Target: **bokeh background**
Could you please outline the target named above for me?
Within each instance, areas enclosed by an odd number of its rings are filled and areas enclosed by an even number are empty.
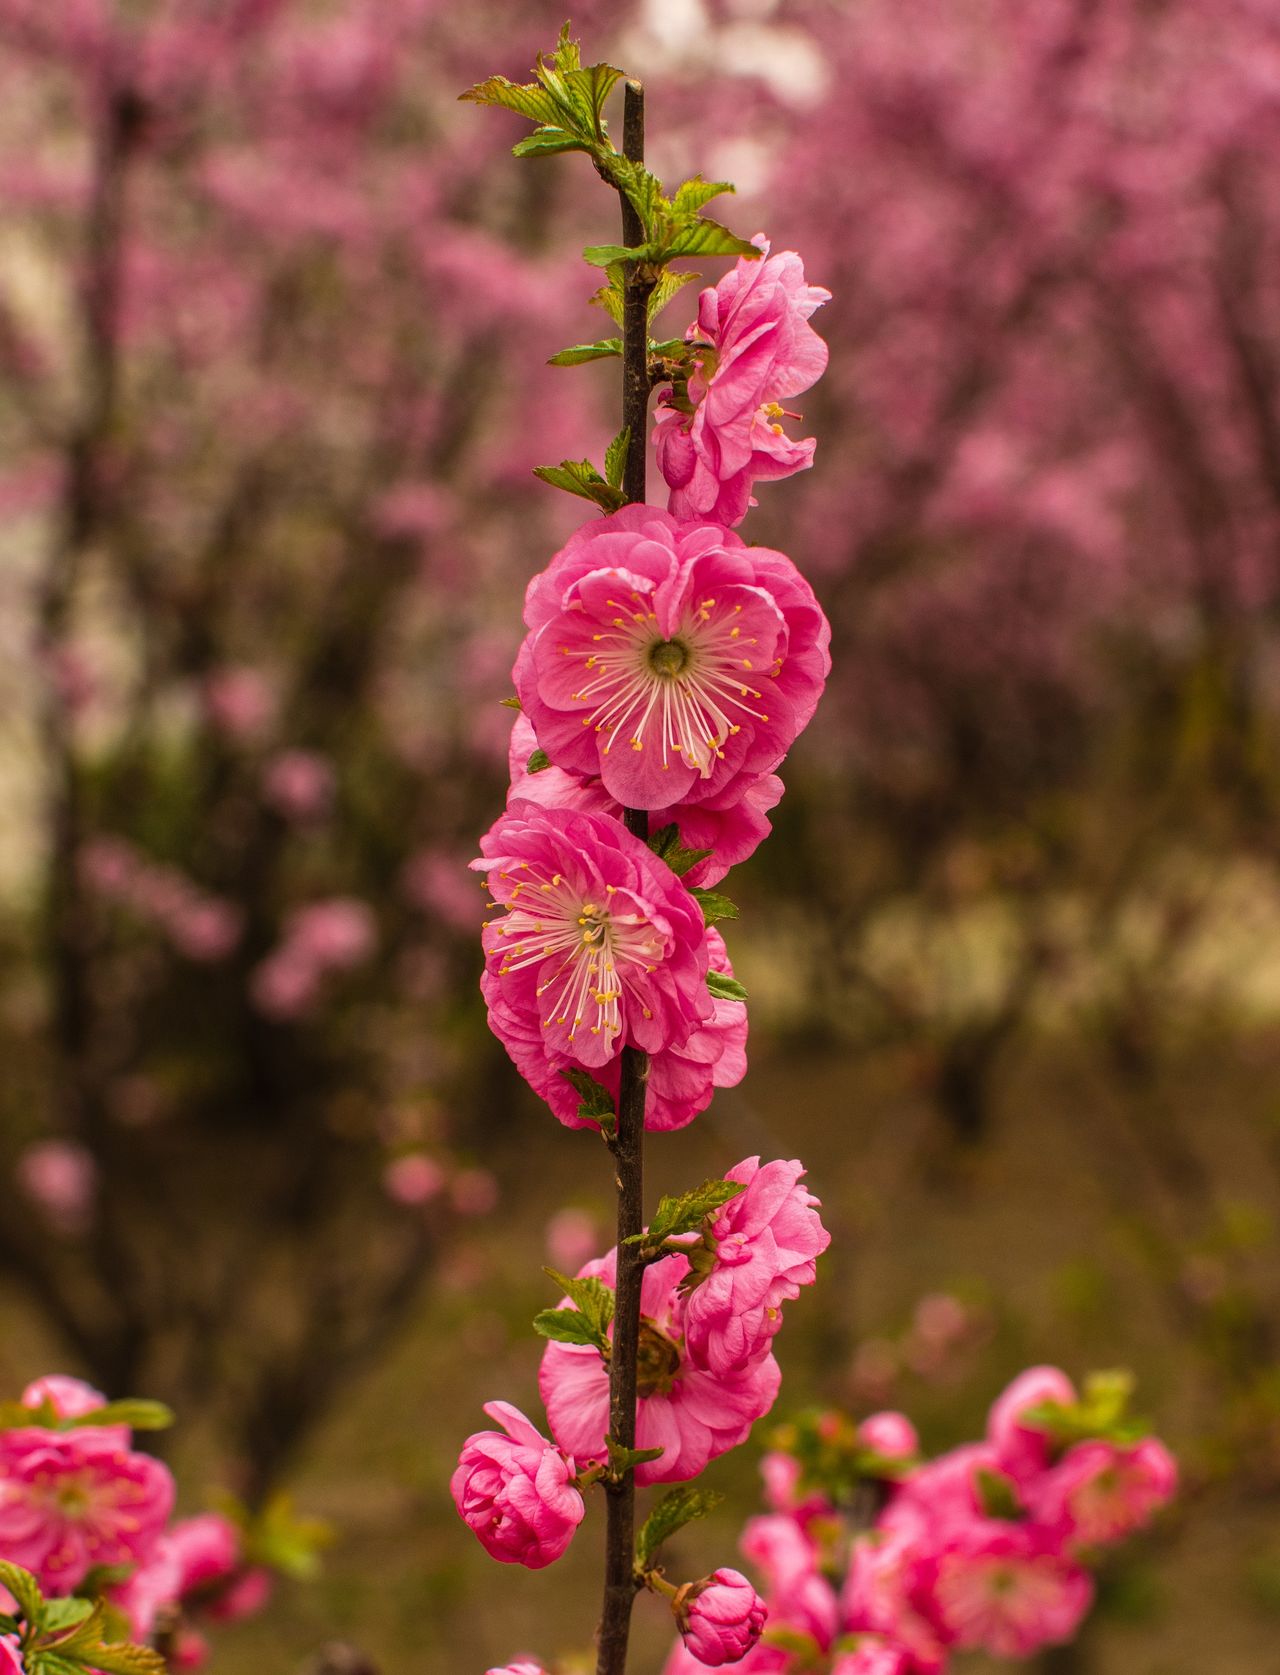
[[[578,246],[615,237],[616,206],[580,158],[514,163],[518,119],[456,103],[458,91],[496,69],[520,79],[563,21],[559,0],[0,0],[0,1177],[0,1386],[57,1366],[179,1408],[171,1452],[193,1503],[218,1484],[260,1506],[282,1487],[338,1532],[322,1578],[219,1640],[218,1675],[300,1670],[319,1643],[341,1634],[390,1671],[434,1675],[587,1642],[597,1606],[593,1536],[548,1575],[497,1571],[454,1518],[445,1487],[459,1443],[494,1394],[537,1408],[531,1314],[551,1300],[538,1266],[607,1244],[606,1154],[538,1109],[488,1035],[477,998],[479,894],[463,867],[502,801],[520,590],[587,510],[533,481],[532,466],[601,449],[617,424],[611,368],[547,369],[548,354],[605,332]],[[907,1406],[935,1450],[974,1434],[999,1383],[1032,1359],[1134,1369],[1141,1403],[1184,1462],[1181,1511],[1111,1573],[1083,1641],[1041,1661],[1042,1675],[1216,1675],[1271,1667],[1280,1615],[1280,842],[1280,11],[1262,0],[583,0],[572,17],[586,49],[647,78],[652,167],[736,180],[732,225],[796,250],[834,299],[819,315],[831,371],[802,404],[818,467],[764,493],[749,533],[794,555],[832,616],[836,665],[822,713],[791,759],[774,839],[735,878],[731,951],[752,995],[752,1075],[687,1132],[653,1144],[652,1191],[702,1178],[753,1152],[804,1156],[835,1236],[818,1288],[788,1316],[782,1405]],[[723,1561],[757,1494],[751,1449],[713,1469],[726,1511],[680,1539],[691,1573]],[[668,1634],[642,1600],[637,1671],[659,1668]],[[693,314],[688,290],[664,317],[675,334]]]

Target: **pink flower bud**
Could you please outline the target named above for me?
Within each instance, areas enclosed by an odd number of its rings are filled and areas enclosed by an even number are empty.
[[[677,1619],[687,1650],[703,1664],[713,1667],[740,1661],[759,1640],[768,1614],[767,1608],[745,1576],[731,1568],[722,1568],[691,1588],[677,1607]]]
[[[207,1604],[206,1611],[211,1620],[222,1623],[236,1622],[255,1615],[265,1608],[274,1590],[275,1579],[272,1573],[263,1566],[252,1566],[234,1578],[226,1588]]]
[[[33,1381],[23,1391],[20,1399],[23,1406],[35,1410],[48,1401],[58,1419],[79,1418],[106,1405],[106,1397],[84,1381],[67,1375],[50,1374]]]
[[[533,1570],[545,1567],[564,1553],[586,1509],[574,1481],[575,1463],[547,1441],[521,1412],[505,1402],[490,1402],[484,1411],[502,1425],[506,1434],[489,1430],[468,1437],[449,1486],[458,1511],[491,1556],[505,1563],[520,1563]]]
[[[229,1519],[218,1513],[204,1513],[180,1521],[171,1528],[168,1538],[179,1568],[178,1594],[182,1596],[224,1581],[235,1573],[241,1562],[241,1541],[239,1532]]]
[[[899,1412],[885,1411],[868,1416],[858,1427],[858,1439],[862,1446],[889,1460],[912,1459],[919,1451],[918,1436],[910,1420]]]
[[[1049,1439],[1044,1431],[1025,1422],[1023,1416],[1030,1410],[1048,1403],[1071,1406],[1077,1399],[1075,1390],[1065,1373],[1051,1366],[1034,1366],[1016,1377],[994,1403],[988,1416],[987,1437],[995,1450],[1001,1467],[1020,1482],[1044,1469],[1049,1459]]]
[[[490,1669],[486,1675],[545,1675],[544,1668],[534,1660],[525,1658],[519,1658],[507,1665]]]

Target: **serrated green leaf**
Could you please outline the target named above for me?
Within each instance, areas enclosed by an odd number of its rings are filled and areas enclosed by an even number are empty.
[[[46,1601],[43,1610],[43,1633],[49,1637],[49,1643],[54,1644],[54,1637],[59,1637],[94,1620],[101,1621],[101,1614],[92,1600],[82,1597],[72,1597]]]
[[[524,137],[513,145],[512,154],[518,157],[550,155],[577,150],[591,153],[592,147],[579,136],[560,127],[541,127],[532,134]]]
[[[557,126],[560,114],[556,102],[545,89],[537,84],[516,84],[499,75],[493,75],[459,95],[460,101],[495,106],[512,110],[540,124]]]
[[[90,1653],[80,1661],[80,1667],[94,1669],[102,1675],[167,1675],[168,1665],[162,1654],[155,1650],[130,1643],[108,1643],[92,1648]]]
[[[614,244],[585,247],[582,253],[584,258],[590,265],[605,268],[617,263],[624,263],[635,260],[644,260],[650,246],[644,245],[635,248]]]
[[[561,27],[552,57],[552,61],[558,69],[565,71],[576,69],[580,64],[580,45],[570,34],[571,24],[567,19]]]
[[[103,1425],[122,1425],[134,1430],[151,1431],[166,1429],[174,1424],[176,1415],[166,1404],[157,1401],[139,1398],[125,1398],[69,1419],[66,1423],[73,1428],[91,1427]]]
[[[601,131],[605,128],[601,119],[604,105],[612,89],[624,75],[623,71],[612,65],[602,63],[579,70],[577,78],[592,106]]]
[[[43,1619],[44,1600],[36,1578],[27,1570],[9,1561],[0,1560],[0,1582],[13,1597],[23,1618],[30,1624],[39,1625]]]
[[[651,241],[667,224],[667,212],[670,208],[663,194],[661,182],[642,164],[614,154],[604,166],[614,185],[624,194],[635,210],[648,237]]]
[[[576,366],[603,358],[621,356],[623,349],[622,339],[618,338],[608,338],[589,344],[574,345],[559,352],[548,360],[548,364],[554,366]]]
[[[685,226],[676,228],[668,238],[635,246],[604,245],[587,247],[583,253],[585,261],[595,266],[606,266],[614,262],[632,262],[658,267],[679,258],[704,255],[760,258],[760,247],[738,237],[721,224],[708,218],[700,218]]]
[[[539,748],[530,753],[526,765],[526,771],[531,774],[535,774],[544,771],[552,765],[545,751]]]
[[[667,1238],[698,1230],[705,1218],[745,1191],[744,1184],[716,1177],[683,1194],[662,1197],[646,1234],[641,1237],[655,1243]]]
[[[659,277],[648,299],[648,317],[651,324],[657,316],[685,286],[701,277],[698,273],[691,271],[679,271],[665,270]]]
[[[746,989],[740,982],[722,973],[713,970],[708,973],[707,986],[713,997],[732,1001],[745,1002],[748,997]]]
[[[706,1516],[720,1504],[724,1497],[719,1492],[702,1490],[685,1485],[668,1491],[653,1508],[640,1531],[636,1543],[636,1564],[642,1570],[647,1571],[652,1568],[654,1558],[665,1541],[690,1522]]]
[[[711,890],[691,886],[688,891],[698,903],[702,910],[705,922],[709,926],[723,920],[736,920],[740,917],[738,907],[730,898]]]
[[[598,1348],[602,1347],[599,1333],[578,1310],[563,1308],[541,1310],[534,1318],[532,1324],[535,1331],[543,1337],[556,1341]]]
[[[608,483],[615,488],[620,488],[625,470],[630,440],[630,428],[624,426],[611,441],[606,452],[605,461],[605,473]]]
[[[579,1094],[580,1100],[578,1111],[579,1118],[610,1126],[617,1120],[613,1095],[585,1071],[576,1067],[560,1070],[560,1075],[569,1082]]]
[[[603,308],[618,327],[623,327],[625,304],[623,290],[612,282],[595,291],[589,299],[591,304]]]
[[[718,196],[736,191],[730,182],[706,182],[699,176],[693,176],[678,188],[671,202],[671,207],[677,219],[682,219],[696,215],[706,203]]]
[[[613,1290],[599,1279],[592,1277],[569,1277],[549,1267],[545,1271],[564,1291],[572,1305],[541,1311],[532,1324],[540,1335],[560,1341],[592,1345],[606,1355],[610,1353],[608,1330],[614,1316],[615,1298]]]
[[[603,1331],[613,1322],[616,1297],[611,1287],[595,1276],[571,1277],[547,1266],[544,1271],[555,1281],[585,1317],[592,1321]]]
[[[696,850],[684,848],[681,843],[678,826],[672,823],[661,828],[648,838],[648,846],[679,877],[683,876],[702,860],[713,852],[709,849]]]
[[[575,495],[592,501],[606,511],[615,511],[625,502],[622,493],[607,482],[589,461],[566,461],[554,466],[534,468],[534,475],[553,486]]]

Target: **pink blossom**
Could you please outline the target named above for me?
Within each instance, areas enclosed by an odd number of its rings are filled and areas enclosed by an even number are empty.
[[[831,1675],[910,1675],[911,1661],[905,1649],[879,1636],[869,1635],[860,1637],[854,1649],[838,1656],[831,1668]]]
[[[40,1208],[57,1231],[71,1235],[83,1231],[91,1217],[97,1190],[97,1165],[91,1153],[78,1142],[50,1139],[33,1143],[20,1154],[15,1171],[17,1183],[28,1198]]]
[[[491,1668],[486,1675],[546,1675],[545,1671],[537,1661],[529,1658],[517,1658],[507,1665]]]
[[[108,1589],[108,1599],[127,1617],[131,1639],[142,1642],[149,1640],[160,1614],[175,1604],[181,1592],[181,1572],[170,1538],[162,1535],[154,1545],[147,1559],[124,1581]]]
[[[350,970],[367,960],[375,948],[377,931],[373,911],[367,902],[352,897],[335,897],[313,902],[294,911],[286,923],[286,942],[323,970]]]
[[[1070,1448],[1061,1460],[1029,1485],[1027,1497],[1030,1515],[1074,1547],[1087,1548],[1114,1542],[1148,1523],[1152,1515],[1172,1498],[1177,1486],[1177,1465],[1168,1450],[1155,1438],[1125,1446],[1102,1440],[1086,1440]]]
[[[574,1272],[588,1260],[601,1241],[596,1217],[589,1212],[580,1208],[568,1207],[557,1212],[548,1221],[545,1233],[547,1254],[551,1263],[561,1272]]]
[[[1077,1401],[1076,1390],[1064,1372],[1050,1366],[1035,1366],[1018,1375],[995,1401],[988,1416],[987,1437],[995,1450],[1001,1467],[1020,1482],[1044,1469],[1050,1458],[1050,1439],[1045,1431],[1026,1422],[1023,1416],[1031,1409],[1047,1404],[1070,1406]]]
[[[223,1515],[211,1512],[193,1516],[175,1523],[170,1530],[167,1539],[179,1572],[177,1593],[182,1597],[204,1590],[233,1576],[241,1566],[241,1535],[235,1525]]]
[[[291,748],[272,757],[263,773],[262,788],[264,801],[286,820],[301,822],[320,820],[331,811],[336,785],[334,767],[328,758],[314,751]]]
[[[740,259],[732,272],[701,294],[697,320],[686,332],[687,342],[708,346],[688,380],[687,391],[693,414],[682,412],[664,392],[654,434],[659,468],[671,491],[668,507],[681,520],[711,519],[733,527],[747,514],[754,481],[783,479],[811,465],[816,444],[812,439],[796,443],[783,430],[784,402],[812,387],[827,366],[828,347],[807,322],[816,309],[830,298],[830,291],[806,284],[802,262],[793,251],[770,257],[768,241],[758,236],[763,259]]]
[[[18,1641],[12,1636],[0,1637],[0,1675],[25,1675]]]
[[[456,854],[435,850],[424,850],[411,858],[405,866],[402,877],[405,893],[415,904],[447,924],[473,935],[483,920],[483,896],[474,888],[475,881],[467,876],[467,859]]]
[[[919,1440],[914,1426],[906,1416],[897,1412],[887,1411],[870,1415],[858,1424],[858,1439],[863,1446],[885,1459],[896,1460],[913,1459],[919,1452]]]
[[[840,1628],[840,1606],[834,1589],[818,1568],[819,1553],[799,1523],[792,1517],[768,1515],[749,1519],[740,1542],[741,1553],[761,1569],[765,1577],[771,1617],[794,1631],[808,1635],[821,1650],[830,1648]]]
[[[213,1621],[221,1623],[233,1623],[255,1615],[264,1609],[274,1592],[275,1578],[271,1571],[260,1565],[245,1568],[214,1596],[204,1603],[205,1614]]]
[[[198,1632],[185,1627],[180,1627],[175,1637],[170,1657],[174,1669],[178,1671],[190,1671],[204,1667],[210,1655],[210,1647],[206,1638]]]
[[[513,672],[517,692],[542,747],[554,764],[580,776],[601,778],[607,792],[625,806],[662,811],[693,801],[726,807],[741,795],[741,788],[776,769],[816,708],[830,666],[828,625],[808,584],[787,557],[764,547],[747,547],[731,532],[712,524],[683,525],[654,507],[629,506],[584,526],[529,584],[524,615],[529,630]]]
[[[732,867],[747,859],[772,830],[769,814],[783,796],[783,782],[771,772],[755,780],[740,780],[730,785],[714,802],[683,803],[650,811],[650,829],[655,832],[672,823],[678,827],[682,848],[712,852],[682,875],[687,886],[709,887],[721,881]],[[509,752],[510,789],[507,803],[522,797],[546,807],[574,808],[621,817],[622,805],[608,793],[599,777],[585,778],[552,765],[530,772],[528,763],[539,747],[532,725],[522,712],[515,717]]]
[[[795,1667],[794,1652],[760,1639],[735,1666],[735,1675],[785,1675]],[[689,1648],[681,1638],[673,1648],[663,1669],[663,1675],[698,1675],[707,1667]]]
[[[586,1511],[575,1482],[575,1462],[546,1440],[518,1409],[498,1401],[485,1404],[485,1411],[502,1425],[505,1433],[487,1430],[468,1437],[450,1485],[457,1510],[491,1556],[505,1563],[519,1563],[531,1569],[541,1569],[563,1555]]]
[[[912,1657],[912,1669],[922,1675],[940,1675],[947,1662],[946,1647],[937,1626],[916,1606],[915,1587],[924,1555],[914,1532],[877,1529],[854,1540],[842,1601],[846,1624],[851,1630],[876,1632],[903,1646]]]
[[[1016,1499],[1013,1482],[1003,1474],[996,1451],[987,1443],[965,1444],[918,1466],[901,1478],[881,1516],[880,1525],[886,1529],[936,1533],[964,1527],[984,1514],[979,1473],[999,1478]]]
[[[748,1367],[717,1377],[697,1365],[683,1350],[683,1300],[677,1287],[689,1268],[684,1256],[672,1256],[646,1267],[642,1283],[641,1369],[637,1424],[637,1447],[662,1447],[662,1457],[636,1466],[638,1484],[685,1481],[699,1474],[710,1460],[745,1441],[753,1423],[771,1409],[780,1384],[780,1368],[769,1353]],[[609,1375],[596,1348],[552,1341],[545,1348],[538,1382],[553,1433],[562,1448],[580,1460],[603,1460],[609,1420]],[[580,1272],[613,1283],[617,1263],[614,1251],[587,1265]]]
[[[1091,1605],[1094,1586],[1086,1573],[1061,1553],[1043,1532],[1028,1526],[983,1519],[952,1533],[939,1553],[923,1566],[920,1584],[929,1611],[944,1636],[959,1648],[981,1648],[998,1657],[1025,1657],[1043,1646],[1069,1640]]]
[[[472,865],[487,874],[494,901],[507,911],[485,927],[490,1024],[523,1069],[516,1051],[527,1057],[527,1033],[541,1031],[549,1051],[596,1071],[628,1044],[653,1052],[683,1044],[715,1011],[706,987],[707,957],[703,917],[693,898],[644,843],[610,818],[519,803],[501,816],[480,843],[485,857]]]
[[[651,1053],[644,1126],[651,1131],[670,1131],[686,1126],[710,1104],[715,1088],[738,1085],[746,1070],[747,1008],[740,1002],[711,996],[711,1012],[685,1042]],[[507,1006],[498,978],[486,971],[480,985],[490,1009],[490,1021],[520,1073],[564,1125],[577,1128],[599,1126],[595,1119],[580,1117],[581,1096],[563,1074],[578,1062],[568,1054],[551,1051],[545,1034],[528,1015],[523,1017]],[[733,976],[732,966],[720,933],[713,926],[705,931],[705,948],[709,969]],[[620,1086],[620,1057],[592,1069],[593,1078],[617,1099]]]
[[[690,1292],[685,1314],[687,1341],[694,1356],[717,1375],[748,1365],[766,1351],[781,1324],[781,1304],[816,1279],[816,1258],[831,1241],[816,1212],[819,1201],[798,1184],[805,1170],[797,1160],[761,1163],[753,1156],[726,1172],[726,1180],[743,1183],[747,1189],[719,1209],[710,1232],[715,1257],[710,1273]]]
[[[84,1381],[68,1375],[50,1374],[41,1377],[27,1385],[20,1396],[21,1405],[34,1410],[48,1403],[58,1419],[72,1419],[84,1416],[105,1406],[107,1399],[103,1394]]]
[[[32,1571],[47,1594],[70,1593],[96,1565],[133,1565],[146,1560],[165,1526],[173,1504],[173,1481],[166,1467],[151,1457],[124,1447],[116,1429],[85,1427],[63,1433],[24,1427],[0,1433],[0,1547],[11,1560]]]
[[[316,966],[298,951],[286,945],[272,953],[254,969],[250,987],[251,996],[257,1009],[269,1017],[281,1019],[296,1019],[309,1010],[319,995],[321,978]]]
[[[252,740],[268,727],[275,714],[275,700],[268,682],[259,671],[247,667],[227,667],[207,677],[203,691],[205,710],[211,724],[229,738],[238,741]]]
[[[173,946],[184,957],[196,963],[215,963],[224,959],[232,952],[240,938],[243,922],[243,913],[236,904],[213,896],[194,895],[166,915],[166,926]]]
[[[739,1662],[759,1639],[768,1615],[767,1609],[745,1576],[733,1568],[722,1568],[682,1593],[677,1606],[677,1618],[686,1647],[703,1665],[714,1667]]]
[[[426,1204],[439,1195],[445,1184],[444,1172],[436,1162],[423,1152],[406,1153],[390,1161],[384,1169],[382,1177],[384,1191],[393,1201],[408,1207],[416,1207]]]

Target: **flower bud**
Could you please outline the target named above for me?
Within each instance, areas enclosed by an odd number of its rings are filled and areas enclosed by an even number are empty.
[[[767,1608],[745,1576],[731,1568],[722,1568],[677,1596],[676,1615],[687,1651],[705,1665],[715,1667],[740,1661],[759,1641],[767,1616]]]
[[[858,1440],[866,1448],[888,1460],[910,1460],[919,1453],[919,1443],[915,1428],[907,1417],[895,1411],[885,1411],[870,1415],[858,1425]]]
[[[491,1556],[505,1563],[520,1563],[531,1569],[542,1568],[562,1556],[586,1510],[574,1481],[575,1463],[546,1440],[523,1414],[505,1402],[486,1403],[485,1411],[503,1425],[506,1435],[492,1430],[468,1437],[450,1486],[458,1511]]]

